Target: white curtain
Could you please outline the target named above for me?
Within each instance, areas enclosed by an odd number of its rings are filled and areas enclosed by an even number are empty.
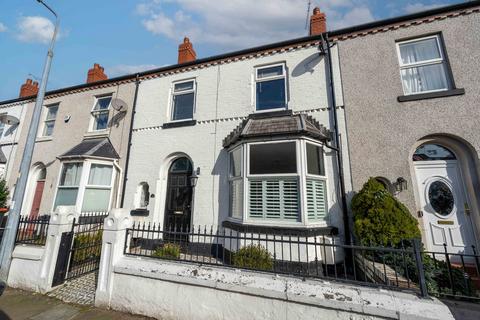
[[[63,186],[78,186],[80,183],[81,174],[83,165],[81,164],[83,163],[67,163],[65,164],[64,165],[63,172],[61,184]]]
[[[436,38],[432,38],[425,40],[403,44],[400,45],[400,51],[403,64],[408,64],[420,62],[428,60],[437,59],[441,58]]]
[[[88,183],[88,185],[93,185],[110,186],[111,182],[112,170],[112,166],[108,165],[92,164],[91,166],[89,178]]]
[[[435,64],[431,65],[411,68],[402,70],[402,79],[406,93],[409,94],[435,90],[447,89],[448,87],[447,81],[443,64]]]

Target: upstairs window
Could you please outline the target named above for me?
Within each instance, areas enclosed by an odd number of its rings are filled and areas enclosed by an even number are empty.
[[[97,98],[96,102],[91,112],[93,120],[92,131],[106,130],[108,126],[109,114],[110,110],[110,106],[112,98],[111,95],[107,97],[101,97]]]
[[[51,136],[53,133],[54,128],[57,114],[58,112],[58,105],[53,105],[51,106],[46,106],[47,110],[43,126],[42,135],[42,136],[47,137]]]
[[[439,35],[435,35],[423,38],[410,40],[397,43],[400,68],[402,82],[405,95],[443,91],[450,89],[451,83],[449,76],[448,69],[441,40]]]
[[[5,127],[5,123],[1,122],[0,123],[0,139],[3,135]]]
[[[257,68],[255,72],[256,108],[257,111],[286,108],[286,73],[284,64],[280,64],[266,67]]]
[[[188,120],[193,119],[193,116],[195,104],[195,81],[193,80],[175,83],[174,84],[173,90],[172,105],[172,113],[171,118],[173,121]]]

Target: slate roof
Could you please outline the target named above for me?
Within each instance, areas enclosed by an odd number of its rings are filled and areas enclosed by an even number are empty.
[[[120,158],[118,154],[108,138],[96,138],[94,139],[86,139],[59,157],[60,158],[88,157],[98,157],[112,159],[118,159]]]
[[[311,117],[305,114],[297,114],[293,115],[290,110],[287,112],[276,112],[273,114],[252,114],[227,136],[223,141],[223,146],[227,148],[232,145],[241,140],[245,140],[259,137],[282,136],[308,136],[316,139],[322,141],[330,140],[330,131],[328,130]]]
[[[0,147],[0,164],[5,164],[7,163],[7,159],[4,153]]]

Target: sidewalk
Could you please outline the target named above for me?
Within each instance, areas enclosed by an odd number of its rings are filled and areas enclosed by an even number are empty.
[[[89,319],[106,320],[112,319],[119,320],[147,320],[152,318],[143,317],[86,306],[68,304],[56,299],[42,295],[14,289],[8,288],[0,298],[0,320],[68,320],[85,320]]]

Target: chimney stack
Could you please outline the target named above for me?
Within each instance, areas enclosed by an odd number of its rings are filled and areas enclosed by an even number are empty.
[[[99,65],[100,64],[95,63],[93,68],[88,70],[87,83],[97,82],[98,81],[106,80],[108,79],[107,75],[104,72],[104,68]]]
[[[27,79],[25,83],[26,84],[22,84],[19,96],[20,98],[33,96],[37,95],[39,89],[39,85],[37,81],[33,81],[32,79]]]
[[[326,15],[320,11],[321,10],[317,7],[316,6],[313,10],[313,14],[310,18],[310,36],[317,35],[319,35],[327,31],[326,19]]]
[[[183,43],[179,45],[178,54],[178,64],[181,64],[193,61],[197,60],[196,59],[196,54],[194,48],[193,50],[193,46],[188,37],[185,37]]]

